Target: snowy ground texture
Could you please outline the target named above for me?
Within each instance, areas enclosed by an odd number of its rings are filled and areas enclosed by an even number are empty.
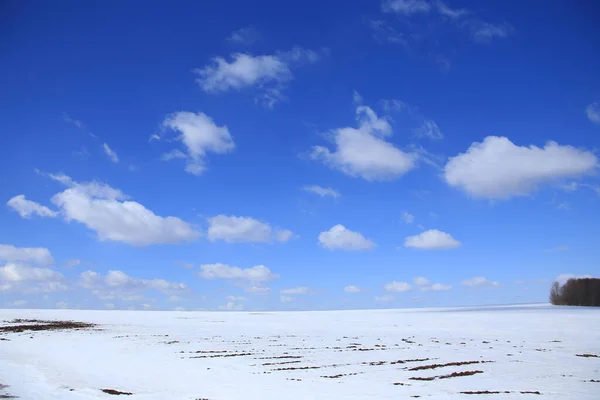
[[[252,313],[43,310],[0,310],[0,328],[13,325],[13,319],[70,320],[98,324],[94,329],[14,332],[0,331],[0,397],[10,395],[23,399],[111,399],[118,395],[101,391],[108,388],[122,393],[124,399],[197,399],[220,400],[249,399],[402,399],[406,398],[449,399],[486,398],[509,399],[600,399],[600,325],[600,309],[529,306],[470,309],[449,309]]]

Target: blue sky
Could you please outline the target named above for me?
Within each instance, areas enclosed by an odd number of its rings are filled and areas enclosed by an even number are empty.
[[[293,6],[280,2],[178,2],[176,6],[162,2],[3,2],[0,114],[3,123],[0,150],[0,196],[6,204],[0,211],[0,305],[4,307],[277,310],[401,307],[546,302],[550,282],[570,276],[599,274],[600,201],[599,157],[600,139],[600,33],[593,17],[600,10],[595,2],[539,2],[388,0],[381,2],[302,2]]]

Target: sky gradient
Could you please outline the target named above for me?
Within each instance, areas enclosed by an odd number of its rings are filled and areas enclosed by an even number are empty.
[[[592,0],[543,2],[387,0],[363,2],[226,2],[59,1],[55,2],[7,1],[1,5],[0,116],[3,123],[0,150],[0,300],[1,307],[223,310],[298,310],[471,305],[546,302],[551,282],[571,276],[597,276],[600,272],[600,165],[600,30],[593,16],[600,12],[600,5]]]

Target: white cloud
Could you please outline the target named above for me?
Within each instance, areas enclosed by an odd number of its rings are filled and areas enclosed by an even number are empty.
[[[230,61],[220,57],[214,58],[211,64],[193,71],[199,76],[196,81],[205,92],[211,93],[245,89],[251,87],[257,87],[261,93],[257,100],[270,109],[278,102],[285,99],[283,91],[293,78],[291,68],[302,64],[315,62],[320,58],[316,52],[295,46],[292,50],[285,52],[280,52],[273,55],[264,55],[254,56],[250,54],[238,53],[232,54]]]
[[[175,295],[170,295],[167,300],[170,302],[178,302],[183,300],[183,298],[179,296]]]
[[[275,241],[285,242],[289,240],[293,237],[293,233],[288,230],[273,229],[270,225],[250,217],[239,217],[233,216],[219,215],[208,219],[209,225],[207,236],[210,241],[223,240],[229,243],[240,242],[244,242],[265,243]]]
[[[141,204],[134,201],[124,201],[127,197],[119,191],[105,184],[94,182],[80,184],[72,181],[68,176],[57,177],[71,187],[53,196],[52,201],[59,208],[66,221],[78,221],[97,233],[99,240],[119,241],[136,246],[146,246],[156,244],[170,244],[190,241],[195,239],[200,235],[191,225],[176,217],[161,217],[146,208]]]
[[[406,237],[404,243],[404,247],[425,250],[436,250],[453,249],[458,248],[462,243],[455,239],[449,234],[435,229],[431,229],[417,235]]]
[[[339,192],[330,187],[324,187],[316,185],[313,185],[309,186],[304,186],[303,190],[314,193],[322,197],[327,197],[327,196],[335,198],[339,198],[341,196]]]
[[[70,308],[69,304],[67,302],[63,301],[60,301],[56,303],[55,306],[57,309],[65,309]]]
[[[424,14],[428,13],[431,9],[431,5],[427,1],[423,0],[384,0],[381,7],[383,12],[388,12],[386,13],[394,12],[402,15],[409,16],[415,14]]]
[[[37,215],[41,217],[57,217],[57,212],[52,210],[47,207],[26,199],[25,195],[21,194],[14,197],[7,201],[7,205],[15,210],[21,217],[26,218],[30,218],[33,214]]]
[[[563,185],[562,184],[562,189],[568,192],[572,192],[580,189],[581,188],[585,188],[589,189],[593,191],[598,195],[600,195],[600,185],[595,185],[586,183],[582,183],[574,182],[574,181],[567,184]]]
[[[590,121],[597,124],[600,124],[600,102],[595,102],[588,105],[585,110],[587,116]]]
[[[418,137],[422,137],[431,139],[436,140],[443,139],[444,136],[439,127],[433,120],[424,120],[421,125],[417,128],[412,131]]]
[[[257,41],[260,35],[257,29],[251,25],[247,27],[238,29],[232,32],[230,36],[227,39],[228,41],[240,44],[248,45],[253,43]]]
[[[178,282],[169,282],[163,279],[146,279],[136,278],[118,270],[109,270],[107,274],[103,276],[97,272],[88,270],[79,275],[79,286],[88,289],[93,289],[91,293],[103,300],[117,299],[127,301],[139,301],[143,299],[143,292],[147,290],[153,290],[170,295],[169,301],[177,301],[181,299],[176,294],[184,294],[190,291],[189,287],[186,284]]]
[[[375,301],[384,303],[386,302],[390,302],[394,300],[394,296],[390,295],[382,295],[384,296],[379,296],[375,297]]]
[[[256,266],[250,268],[242,269],[238,267],[226,265],[227,264],[216,263],[218,264],[205,264],[200,266],[199,276],[205,279],[225,279],[246,280],[252,282],[262,282],[275,279],[279,276],[272,273],[268,267],[262,265]]]
[[[361,292],[361,289],[357,286],[351,285],[344,287],[344,292],[349,293],[357,293]]]
[[[186,172],[195,175],[201,175],[206,169],[206,161],[207,153],[225,154],[234,150],[235,145],[227,126],[220,126],[216,125],[212,118],[201,112],[195,113],[182,111],[176,112],[166,117],[162,124],[163,128],[172,130],[179,133],[177,139],[185,146],[187,153],[175,150],[163,156],[163,160],[168,160],[176,158],[182,158],[186,159]]]
[[[421,289],[424,291],[448,291],[452,289],[452,285],[447,285],[439,283],[436,283],[428,287]]]
[[[79,259],[69,259],[65,261],[64,266],[65,267],[69,268],[74,267],[81,265],[81,260]]]
[[[115,309],[115,304],[111,303],[105,303],[104,306],[105,309]]]
[[[251,286],[244,288],[245,292],[252,294],[261,295],[267,294],[271,292],[271,289],[267,287],[261,286]]]
[[[400,282],[394,281],[384,285],[384,290],[390,292],[406,292],[411,290],[412,286],[409,284],[405,282]]]
[[[336,129],[330,132],[330,137],[335,146],[335,151],[323,146],[314,146],[309,156],[314,160],[318,160],[332,168],[354,177],[361,177],[369,181],[379,181],[396,179],[415,167],[416,155],[403,152],[385,139],[392,135],[392,129],[388,121],[384,118],[379,118],[372,109],[366,106],[358,106],[356,109],[358,128],[347,127]]]
[[[24,306],[28,304],[27,300],[26,300],[20,299],[22,300],[17,300],[9,304],[12,306],[16,307],[20,307]]]
[[[228,311],[239,311],[244,310],[244,306],[243,304],[239,304],[232,301],[230,301],[223,305],[218,307],[219,310]]]
[[[452,286],[439,283],[433,283],[426,278],[422,277],[415,277],[413,280],[420,290],[425,292],[430,291],[447,291],[452,289]]]
[[[10,245],[0,244],[0,261],[13,262],[31,262],[43,265],[49,265],[54,264],[54,260],[49,250],[45,248],[35,248],[21,247],[21,248]]]
[[[104,151],[113,163],[118,163],[119,161],[119,159],[117,153],[109,147],[107,143],[104,143],[103,146]]]
[[[414,222],[414,215],[411,214],[407,212],[402,212],[401,217],[402,219],[405,223],[410,224]]]
[[[418,287],[426,287],[431,285],[431,283],[427,278],[421,277],[415,277],[413,280]]]
[[[462,283],[465,286],[474,288],[479,287],[495,287],[499,286],[499,282],[491,281],[489,280],[484,277],[474,277],[472,278],[467,280],[463,280]]]
[[[318,238],[321,245],[326,248],[332,250],[338,249],[345,250],[371,250],[375,245],[373,242],[367,239],[360,233],[351,231],[340,224],[334,226],[329,230],[320,233]]]
[[[174,306],[173,311],[184,311],[187,310],[183,307],[175,307]]]
[[[471,35],[474,41],[482,43],[487,43],[496,38],[506,38],[515,30],[510,24],[506,23],[498,24],[490,23],[477,19],[469,21],[468,25]]]
[[[436,3],[436,7],[438,12],[443,15],[452,19],[458,19],[471,13],[469,12],[471,11],[464,9],[452,9],[442,2],[443,1],[438,0]]]
[[[64,282],[64,278],[62,274],[45,267],[33,267],[23,264],[9,263],[0,268],[0,292],[31,293],[54,292],[60,292],[68,290],[68,286]]]
[[[282,294],[297,294],[295,295],[302,294],[306,294],[310,293],[310,288],[306,287],[295,287],[297,288],[292,288],[284,289],[279,292]]]
[[[35,281],[49,281],[62,279],[62,275],[48,268],[32,267],[21,264],[10,263],[0,268],[0,275],[2,282],[12,282]]]
[[[242,302],[247,301],[247,298],[240,296],[235,296],[229,295],[231,296],[227,296],[226,299],[229,302]]]
[[[475,197],[495,199],[504,199],[516,196],[526,196],[543,184],[564,178],[580,176],[594,171],[598,165],[598,160],[593,153],[575,148],[571,146],[562,146],[554,142],[548,142],[544,148],[533,146],[516,146],[506,137],[487,136],[482,143],[473,143],[467,151],[449,159],[444,169],[444,179],[450,185],[461,189]]]
[[[295,298],[290,296],[286,296],[282,295],[281,297],[280,295],[280,301],[283,303],[287,303],[291,302],[295,300]]]

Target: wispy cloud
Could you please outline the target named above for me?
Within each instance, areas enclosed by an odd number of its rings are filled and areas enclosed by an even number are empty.
[[[228,41],[234,43],[246,45],[249,45],[255,42],[259,39],[260,35],[257,29],[253,26],[249,26],[247,27],[241,28],[234,31],[227,38]]]
[[[103,147],[103,148],[105,152],[109,158],[113,163],[117,163],[119,162],[119,158],[116,152],[110,148],[108,144],[104,142]]]
[[[587,116],[590,121],[596,124],[600,124],[600,102],[595,102],[588,105],[585,110]]]
[[[329,197],[338,198],[341,196],[339,192],[330,187],[324,187],[316,185],[309,185],[311,186],[307,186],[303,187],[303,190],[314,193],[321,197]]]

